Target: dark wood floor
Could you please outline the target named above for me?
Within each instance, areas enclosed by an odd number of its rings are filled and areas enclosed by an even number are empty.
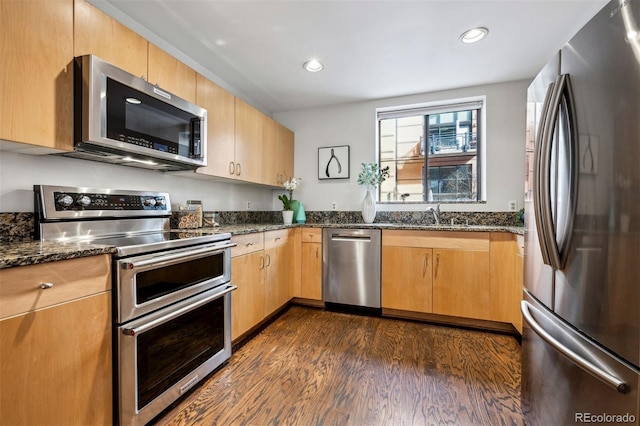
[[[516,340],[510,336],[390,319],[345,314],[294,306],[236,352],[225,367],[215,373],[194,392],[155,422],[159,425],[473,425],[522,425],[523,421],[519,402],[521,350]]]

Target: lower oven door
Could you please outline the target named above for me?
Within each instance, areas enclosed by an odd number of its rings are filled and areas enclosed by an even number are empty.
[[[228,242],[203,245],[120,259],[116,261],[116,323],[121,324],[201,292],[229,282],[231,278],[231,247],[236,244]]]
[[[118,381],[118,408],[120,425],[144,425],[231,356],[231,331],[230,318],[231,292],[238,287],[230,285],[223,285],[177,303],[169,307],[117,327]]]

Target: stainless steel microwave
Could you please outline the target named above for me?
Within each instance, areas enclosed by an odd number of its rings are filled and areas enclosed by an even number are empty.
[[[74,93],[74,151],[62,155],[164,171],[188,170],[206,166],[206,148],[207,114],[206,110],[159,87],[114,66],[93,55],[88,55],[75,58]]]

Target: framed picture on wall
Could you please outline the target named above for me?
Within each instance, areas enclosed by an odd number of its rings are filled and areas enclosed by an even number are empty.
[[[350,177],[349,172],[350,167],[349,148],[348,144],[342,146],[322,147],[318,148],[318,179],[322,180],[333,179],[347,179]]]

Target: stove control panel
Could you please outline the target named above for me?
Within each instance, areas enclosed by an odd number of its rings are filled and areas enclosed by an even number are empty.
[[[86,193],[60,192],[55,192],[54,195],[56,211],[116,211],[120,210],[135,211],[167,211],[167,203],[166,196],[162,195],[142,195],[120,194]]]

